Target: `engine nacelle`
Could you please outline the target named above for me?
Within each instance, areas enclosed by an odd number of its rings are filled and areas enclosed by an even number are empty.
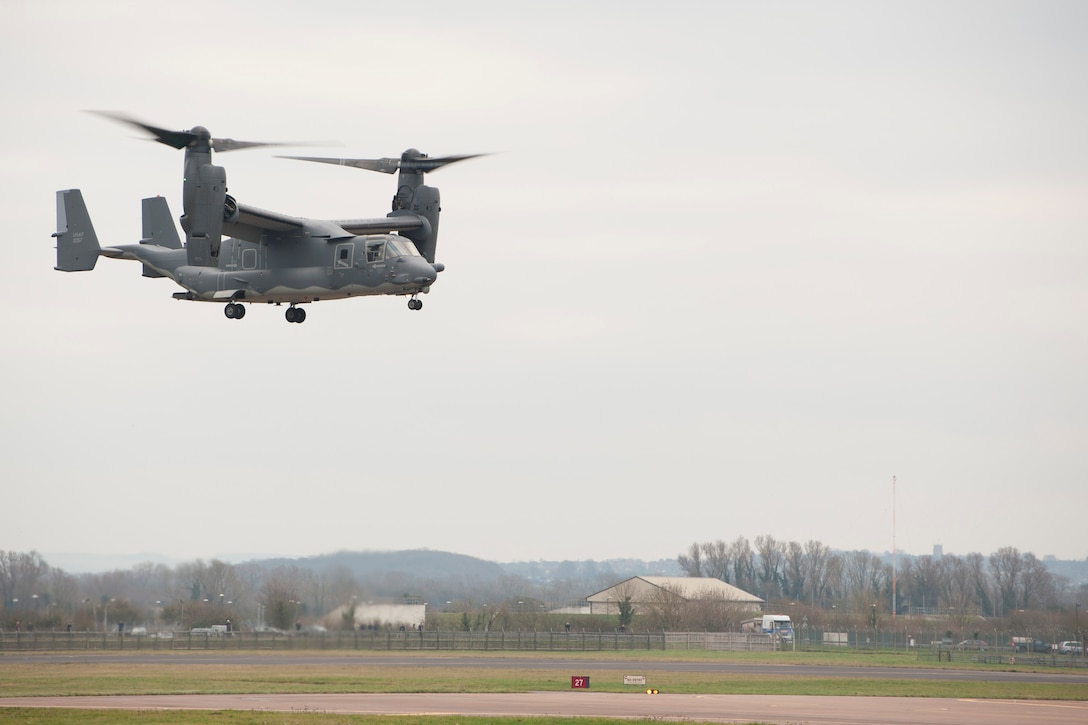
[[[394,210],[389,216],[395,217],[399,215],[410,214],[418,217],[424,222],[420,229],[401,233],[413,241],[424,258],[429,262],[434,263],[440,210],[440,196],[438,188],[422,185],[413,190],[409,207],[400,210],[396,206],[397,196],[394,200]]]

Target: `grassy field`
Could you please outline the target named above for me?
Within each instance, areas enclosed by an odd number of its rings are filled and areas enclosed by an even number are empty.
[[[369,716],[321,713],[283,713],[236,711],[150,711],[131,712],[112,710],[37,709],[21,708],[6,710],[0,707],[0,723],[18,723],[22,725],[67,725],[74,722],[83,725],[413,725],[616,725],[617,720],[608,718],[577,718],[555,717],[527,718],[523,717],[509,718],[451,716]],[[622,720],[626,723],[651,722],[644,720]],[[685,721],[690,725],[700,725],[696,722]]]
[[[617,668],[580,673],[525,667],[414,667],[395,662],[373,664],[373,653],[367,653],[367,661],[354,664],[341,653],[328,654],[329,663],[288,664],[276,653],[261,655],[262,664],[210,664],[189,662],[187,653],[172,654],[153,664],[132,664],[110,657],[99,662],[61,663],[41,661],[34,657],[0,657],[0,706],[3,697],[132,694],[448,692],[509,692],[570,690],[570,674],[591,674],[593,691],[616,692],[641,690],[622,685],[622,677],[635,671],[646,676],[648,685],[666,693],[944,697],[1012,699],[1088,700],[1088,677],[1071,684],[945,681],[934,679],[829,678],[806,670],[797,676],[750,674],[724,676],[718,673],[668,671],[654,666],[669,660],[846,665],[935,668],[939,665],[898,655],[795,654],[647,652],[634,657],[629,653],[616,654]],[[491,722],[495,719],[334,716],[320,713],[174,712],[142,712],[9,709],[0,707],[0,721],[45,725],[70,722],[139,724],[216,722],[249,725],[264,723],[312,725],[319,723],[386,723],[432,725]],[[504,721],[536,725],[571,724],[571,719],[515,719]],[[1009,669],[964,662],[953,666],[943,662],[939,669]],[[613,658],[595,653],[585,659],[599,662]],[[517,655],[502,652],[495,657],[519,659]],[[577,723],[615,722],[585,719]],[[525,659],[541,659],[541,655],[525,655]],[[419,655],[430,659],[444,655]]]

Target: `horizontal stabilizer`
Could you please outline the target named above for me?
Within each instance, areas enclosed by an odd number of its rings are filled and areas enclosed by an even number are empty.
[[[99,255],[100,247],[81,193],[79,189],[57,191],[57,230],[53,235],[57,240],[57,263],[55,269],[62,271],[93,271]]]

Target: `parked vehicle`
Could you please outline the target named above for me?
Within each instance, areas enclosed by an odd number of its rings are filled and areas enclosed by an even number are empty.
[[[977,639],[968,639],[970,640],[965,640],[956,645],[956,649],[984,650],[988,647],[986,641]]]
[[[1026,652],[1045,653],[1049,654],[1053,648],[1050,644],[1041,640],[1027,637],[1012,637],[1010,645],[1016,652]]]
[[[788,641],[792,640],[793,634],[792,623],[789,615],[777,615],[765,614],[758,618],[749,619],[741,623],[741,632],[756,632],[773,635],[783,640]]]
[[[1083,655],[1083,648],[1081,643],[1077,641],[1063,641],[1058,644],[1057,649],[1057,653],[1062,654]]]

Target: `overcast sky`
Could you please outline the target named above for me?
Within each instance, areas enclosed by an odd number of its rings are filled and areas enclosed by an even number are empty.
[[[897,548],[910,554],[992,552],[1003,546],[1066,559],[1088,556],[1083,520],[1088,506],[1088,46],[1085,2],[347,2],[188,2],[153,11],[146,2],[5,2],[0,35],[4,308],[0,309],[4,518],[0,549],[37,551],[58,564],[70,553],[158,555],[180,559],[431,547],[497,561],[676,556],[692,543],[765,534],[846,549],[892,550],[894,475]],[[286,324],[281,308],[253,307],[242,322],[225,319],[221,305],[173,301],[170,280],[142,278],[138,263],[102,259],[93,273],[54,272],[55,190],[81,188],[103,243],[134,243],[140,238],[140,198],[163,194],[180,216],[182,154],[84,109],[119,110],[168,129],[207,125],[214,135],[253,140],[339,139],[343,147],[297,152],[377,158],[415,147],[431,154],[492,153],[427,177],[444,195],[438,259],[447,266],[418,313],[397,296],[310,304],[305,325]],[[395,188],[391,176],[276,159],[265,148],[216,155],[239,202],[319,219],[384,216]]]

